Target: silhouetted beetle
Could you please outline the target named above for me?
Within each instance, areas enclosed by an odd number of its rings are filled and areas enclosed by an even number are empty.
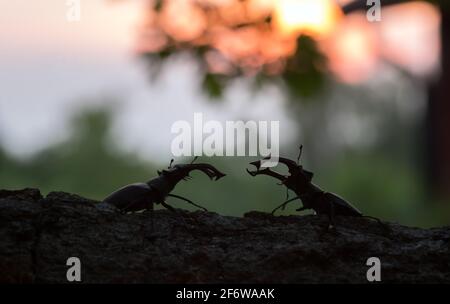
[[[272,211],[272,215],[280,208],[284,209],[287,204],[298,199],[303,203],[303,207],[295,210],[300,211],[309,209],[313,209],[316,214],[326,214],[329,218],[329,228],[333,227],[335,215],[351,216],[356,217],[365,217],[373,219],[377,221],[385,227],[386,227],[379,219],[369,216],[365,216],[356,208],[342,198],[335,194],[324,191],[312,183],[313,173],[304,169],[299,163],[303,147],[300,145],[300,152],[296,162],[292,160],[280,157],[278,161],[288,167],[289,175],[285,176],[276,172],[272,171],[268,168],[261,169],[261,160],[250,163],[256,167],[257,171],[247,171],[251,176],[262,175],[267,175],[276,178],[281,182],[280,185],[285,185],[287,190],[292,190],[297,196],[286,201]],[[262,160],[270,159],[268,156]]]
[[[132,211],[149,210],[153,211],[153,204],[160,204],[171,211],[176,212],[174,208],[165,202],[166,197],[174,197],[185,201],[206,211],[207,209],[194,203],[190,200],[180,196],[170,193],[180,180],[187,180],[190,178],[189,173],[194,170],[199,170],[206,174],[211,179],[217,180],[226,176],[210,164],[193,164],[197,157],[189,164],[178,164],[172,167],[173,158],[167,170],[158,171],[158,177],[152,179],[146,183],[137,183],[128,185],[110,194],[103,202],[113,205],[124,212]],[[152,226],[153,224],[153,216],[152,218]]]

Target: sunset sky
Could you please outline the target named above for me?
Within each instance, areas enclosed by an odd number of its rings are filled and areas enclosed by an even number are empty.
[[[207,119],[265,119],[284,121],[280,126],[286,142],[294,140],[295,134],[288,132],[293,123],[282,106],[285,102],[281,89],[275,86],[266,88],[255,96],[248,89],[248,85],[242,81],[231,86],[225,97],[226,103],[212,104],[201,93],[196,68],[188,58],[178,58],[171,61],[160,79],[154,83],[150,82],[144,66],[137,56],[139,31],[146,16],[145,9],[148,2],[143,0],[123,1],[81,0],[81,21],[69,23],[66,19],[67,7],[64,0],[2,1],[0,8],[0,110],[0,139],[9,150],[18,155],[27,156],[50,143],[63,139],[68,133],[67,122],[74,109],[97,102],[111,103],[112,96],[120,102],[114,132],[126,149],[136,151],[145,157],[158,157],[169,152],[171,135],[170,126],[177,119],[191,120],[195,111],[203,111]],[[253,0],[262,9],[273,9],[283,32],[287,35],[303,30],[317,38],[321,47],[330,60],[330,69],[338,80],[355,85],[366,85],[374,79],[384,79],[386,63],[393,63],[415,76],[424,77],[435,72],[439,62],[439,14],[430,4],[418,3],[383,9],[382,22],[370,24],[362,13],[343,18],[331,0],[298,0]],[[184,27],[182,15],[175,18],[168,19],[164,25],[167,32],[181,39],[192,39],[205,24],[192,22],[192,27]],[[241,52],[249,52],[251,44],[256,48],[263,44],[252,44],[252,33],[246,33],[243,47],[237,48],[236,37],[228,35],[217,46],[229,56],[236,56]],[[302,1],[310,14],[298,10]]]

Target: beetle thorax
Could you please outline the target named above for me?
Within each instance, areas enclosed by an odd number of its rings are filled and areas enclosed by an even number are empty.
[[[161,197],[161,199],[165,198],[173,189],[177,183],[173,183],[170,179],[165,177],[164,175],[160,175],[160,176],[153,179],[148,182],[149,187],[153,189],[159,193]]]

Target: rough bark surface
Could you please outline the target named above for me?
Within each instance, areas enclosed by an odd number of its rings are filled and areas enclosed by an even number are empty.
[[[69,257],[80,257],[82,281],[86,283],[348,283],[366,283],[366,262],[369,257],[375,256],[381,259],[382,282],[450,282],[450,228],[421,229],[405,227],[397,224],[388,224],[392,232],[386,232],[377,222],[362,218],[338,218],[336,232],[326,231],[327,219],[319,216],[290,216],[274,217],[269,214],[252,211],[241,218],[224,216],[209,212],[189,212],[180,210],[178,215],[165,210],[155,211],[154,216],[155,228],[152,232],[151,213],[122,214],[113,208],[78,196],[59,192],[54,192],[43,198],[38,190],[28,189],[19,191],[0,191],[0,283],[66,283],[66,262]]]

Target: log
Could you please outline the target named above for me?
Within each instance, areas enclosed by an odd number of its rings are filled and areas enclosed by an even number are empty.
[[[36,188],[16,191],[0,190],[0,283],[67,283],[68,257],[79,257],[81,264],[81,282],[86,283],[367,283],[367,258],[378,257],[381,263],[381,282],[388,283],[425,282],[450,283],[450,227],[427,229],[407,227],[393,223],[386,223],[392,230],[388,232],[376,222],[366,218],[337,217],[335,232],[327,230],[327,218],[313,215],[301,216],[273,216],[267,213],[256,211],[249,212],[242,217],[223,216],[216,213],[200,211],[192,212],[179,210],[179,215],[162,209],[154,212],[155,227],[152,231],[150,213],[121,214],[113,207],[75,195],[54,191],[44,198]]]

